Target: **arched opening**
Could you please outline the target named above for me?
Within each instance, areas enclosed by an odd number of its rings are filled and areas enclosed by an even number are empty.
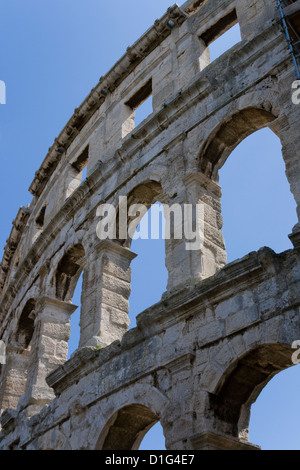
[[[251,416],[249,430],[249,435],[250,441],[260,446],[262,450],[300,450],[299,428],[298,419],[300,415],[299,390],[300,384],[300,364],[279,373],[264,388],[251,408]]]
[[[85,253],[84,249],[81,244],[77,244],[70,248],[60,261],[57,268],[55,276],[55,283],[56,297],[60,300],[71,302],[77,283],[83,268],[82,264]]]
[[[283,159],[280,139],[272,132],[274,116],[270,111],[249,108],[232,116],[218,127],[204,147],[199,164],[203,172],[215,181],[219,181],[222,191],[222,200],[223,230],[229,262],[267,245],[279,253],[292,247],[288,236],[295,223],[296,207],[286,176],[286,167]],[[273,412],[279,406],[276,400],[276,385],[280,379],[281,387],[293,387],[292,382],[286,379],[298,372],[296,367],[291,367],[291,346],[269,345],[253,351],[239,361],[224,380],[215,394],[211,395],[212,410],[217,420],[222,422],[223,429],[234,436],[248,437],[250,409],[256,424],[252,426],[250,441],[261,446],[260,432],[264,422],[269,422],[259,403],[266,403],[263,398],[252,405],[263,390],[262,397],[266,396],[272,406]],[[280,421],[278,416],[277,426],[282,430],[281,437],[284,441],[284,421]],[[269,436],[275,434],[269,427]],[[294,410],[298,407],[294,401]],[[274,423],[274,419],[270,419],[269,423]],[[281,450],[281,444],[276,448]],[[266,444],[271,448],[272,444]]]
[[[226,249],[229,262],[242,257],[252,251],[256,251],[266,245],[279,253],[291,248],[292,246],[288,236],[296,222],[296,205],[291,193],[285,173],[285,166],[282,154],[280,140],[268,127],[254,133],[248,137],[235,148],[223,167],[219,172],[222,191],[222,197],[223,233],[226,245]]]
[[[138,404],[134,404],[125,407],[116,412],[110,419],[102,432],[97,444],[96,450],[138,450],[143,439],[147,433],[159,420],[158,416],[145,406]]]
[[[35,307],[35,300],[30,298],[27,302],[21,314],[17,329],[15,336],[15,342],[17,346],[21,349],[26,350],[29,348],[33,335],[34,331]]]
[[[199,167],[206,176],[220,183],[222,194],[222,212],[224,224],[223,230],[229,262],[246,255],[251,251],[256,251],[264,246],[268,246],[279,252],[292,248],[291,243],[288,236],[296,222],[296,205],[287,180],[280,139],[272,130],[272,124],[276,117],[272,112],[262,108],[246,108],[230,116],[218,126],[204,145],[200,157]]]
[[[162,426],[160,422],[159,422],[152,426],[151,428],[147,433],[143,439],[139,448],[139,450],[146,450],[144,451],[151,450],[166,450],[165,441],[165,439]]]
[[[149,210],[142,219],[134,235],[131,246],[131,250],[138,255],[131,263],[131,282],[130,309],[129,313],[130,323],[130,328],[136,327],[136,316],[147,308],[153,305],[161,300],[162,295],[166,290],[168,278],[168,274],[165,262],[164,218],[162,205],[157,201]]]
[[[205,144],[200,154],[199,168],[202,173],[216,181],[218,180],[218,173],[226,161],[229,156],[238,145],[247,137],[255,132],[268,126],[276,119],[276,116],[271,112],[261,108],[254,108],[250,107],[242,110],[230,116],[217,127]]]
[[[138,256],[131,262],[131,294],[129,300],[130,308],[129,310],[130,330],[136,326],[136,316],[144,310],[159,301],[162,295],[165,291],[168,277],[165,261],[164,218],[162,205],[159,201],[162,195],[162,189],[161,184],[152,180],[148,180],[132,189],[125,199],[126,204],[119,209],[116,226],[116,234],[120,237],[116,241],[128,248]]]
[[[226,432],[237,438],[248,439],[249,426],[251,407],[256,400],[262,390],[271,379],[280,372],[293,366],[292,359],[292,351],[290,345],[276,344],[267,344],[250,351],[234,364],[230,368],[219,384],[215,393],[210,395],[210,404],[214,419],[221,423]],[[253,442],[255,445],[260,443]]]
[[[119,207],[116,228],[116,233],[123,246],[130,248],[132,248],[132,241],[135,237],[136,228],[137,230],[143,217],[153,204],[158,202],[162,194],[162,189],[161,184],[152,180],[150,180],[140,184],[130,191],[126,198],[124,206]],[[148,226],[145,227],[147,234],[142,238],[146,239],[149,238],[148,231]],[[123,220],[126,216],[126,227]]]
[[[57,298],[66,302],[70,302],[78,306],[77,310],[72,314],[70,321],[70,337],[68,343],[68,359],[75,352],[79,345],[80,333],[81,294],[82,293],[83,273],[83,268],[85,251],[81,244],[77,244],[70,248],[62,258],[58,265],[55,276],[55,289]]]
[[[4,409],[7,408],[16,409],[20,398],[25,392],[27,379],[29,371],[29,365],[31,346],[34,333],[34,325],[36,304],[34,299],[29,299],[26,303],[21,313],[16,330],[12,337],[7,341],[5,363],[3,363],[0,392],[0,408]]]

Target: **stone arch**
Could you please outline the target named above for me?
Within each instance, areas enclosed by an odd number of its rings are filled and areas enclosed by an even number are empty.
[[[78,342],[81,335],[80,328],[80,321],[82,309],[82,300],[84,290],[80,280],[81,276],[84,275],[84,268],[86,257],[86,250],[84,246],[81,242],[82,238],[77,233],[77,237],[72,237],[67,246],[58,252],[52,262],[52,267],[48,276],[50,287],[48,296],[61,302],[61,318],[64,317],[65,304],[73,305],[75,301],[74,309],[71,313],[72,317],[67,321],[66,325],[69,330],[67,344],[68,342],[69,356],[77,348]],[[76,318],[72,314],[77,310]],[[76,300],[74,298],[76,293]]]
[[[292,347],[293,342],[300,336],[299,314],[298,307],[270,318],[263,323],[259,323],[247,331],[237,335],[229,342],[225,340],[219,346],[211,348],[210,355],[211,359],[202,374],[200,388],[207,392],[208,400],[207,405],[212,422],[224,433],[240,439],[248,441],[249,437],[249,427],[251,407],[263,389],[275,375],[293,366],[292,356],[295,351]]]
[[[246,138],[253,133],[270,125],[277,117],[273,112],[261,107],[257,107],[249,106],[229,115],[216,127],[205,142],[200,152],[199,165],[199,170],[210,178],[216,181],[218,180],[218,172],[234,149]]]
[[[161,224],[154,235],[153,226],[158,220],[162,221],[166,221],[166,212],[165,208],[162,204],[167,198],[164,192],[161,182],[153,179],[148,179],[130,189],[127,194],[127,200],[128,210],[132,207],[133,213],[127,215],[127,226],[130,230],[127,240],[120,240],[122,246],[133,251],[136,255],[130,266],[130,283],[131,287],[129,300],[130,304],[129,315],[130,323],[130,327],[136,327],[136,315],[157,301],[159,301],[161,296],[166,291],[166,280],[169,276],[166,265],[166,256],[168,240],[164,240],[162,235]],[[150,302],[139,305],[135,296],[136,292],[146,289],[152,292],[149,295],[156,290],[151,279],[154,265],[155,267],[155,280],[162,276],[161,290],[154,299]],[[137,225],[145,223],[143,235],[144,239],[138,240],[133,240],[134,234],[138,234]],[[144,237],[148,227],[149,238]],[[159,240],[156,239],[159,231]],[[152,255],[145,256],[146,252]],[[152,227],[150,235],[150,223]],[[136,273],[140,270],[139,275]],[[138,289],[135,287],[139,285]]]
[[[61,450],[68,451],[72,450],[68,436],[58,426],[53,429],[48,431],[38,439],[38,448],[44,449],[46,451],[50,451]]]
[[[67,301],[71,301],[77,283],[83,268],[83,259],[85,255],[85,251],[82,244],[75,244],[67,250],[63,256],[58,263],[57,268],[55,272],[54,282],[55,286],[55,293],[56,297],[60,300]]]
[[[90,449],[103,450],[137,450],[146,434],[159,420],[165,432],[169,416],[168,409],[170,403],[166,396],[155,387],[143,384],[135,384],[126,389],[126,393],[121,393],[102,403],[90,410],[92,414],[89,419],[95,423],[99,422],[99,415],[101,416],[102,430],[93,425],[88,441]],[[131,428],[127,436],[127,423]]]
[[[151,180],[147,180],[144,182],[140,183],[130,190],[127,195],[127,204],[128,208],[134,205],[143,205],[149,210],[152,205],[162,199],[163,191],[161,184],[157,181]],[[130,248],[132,239],[128,238],[125,240],[119,240],[119,241],[123,247]],[[121,233],[119,230],[120,218],[119,213],[118,211],[117,222],[117,234]],[[133,218],[128,215],[127,219],[128,227]]]
[[[131,404],[133,405],[126,406],[116,412],[111,418],[107,424],[103,433],[99,440],[97,447],[101,444],[101,450],[138,450],[142,440],[151,427],[159,421],[158,416],[145,406],[138,404]]]
[[[266,343],[255,347],[240,357],[224,371],[217,384],[215,384],[215,392],[210,394],[210,406],[215,419],[224,423],[226,430],[231,432],[234,437],[248,438],[248,432],[250,417],[251,406],[255,401],[263,389],[272,378],[280,372],[292,366],[293,366],[291,345],[283,343]]]
[[[1,408],[7,408],[16,409],[20,398],[24,394],[28,375],[31,346],[33,339],[35,328],[36,306],[36,302],[34,298],[29,298],[24,305],[14,331],[6,343],[6,356],[5,365],[3,368],[3,373],[0,390],[0,398]]]

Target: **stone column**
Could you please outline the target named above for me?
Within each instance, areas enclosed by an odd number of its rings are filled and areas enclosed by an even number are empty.
[[[27,375],[30,351],[17,346],[9,345],[6,349],[6,364],[2,366],[4,369],[0,391],[0,409],[3,410],[8,408],[16,410],[20,397],[24,394],[25,390]]]
[[[185,176],[184,181],[186,189],[186,193],[180,197],[181,199],[180,204],[182,209],[183,219],[183,239],[172,239],[166,241],[166,264],[169,272],[168,293],[180,287],[180,285],[189,284],[209,277],[213,275],[226,264],[227,258],[222,230],[223,222],[221,211],[221,191],[219,186],[204,175],[199,173],[193,173]],[[188,234],[192,230],[197,235],[193,235],[194,239]]]
[[[100,242],[95,249],[90,255],[86,263],[86,267],[84,271],[82,305],[80,348],[89,345],[104,347],[117,340],[120,340],[129,327],[129,298],[131,290],[130,282],[131,280],[131,271],[130,267],[131,261],[137,256],[133,252],[111,241],[106,240]]]
[[[43,297],[39,302],[36,309],[37,315],[35,321],[34,334],[31,343],[31,352],[28,369],[28,375],[25,394],[21,401],[24,406],[33,405],[40,407],[46,405],[54,398],[54,394],[52,390],[46,383],[46,379],[47,375],[60,365],[66,362],[68,351],[68,342],[70,335],[70,315],[78,308],[70,303],[64,302],[53,298]]]

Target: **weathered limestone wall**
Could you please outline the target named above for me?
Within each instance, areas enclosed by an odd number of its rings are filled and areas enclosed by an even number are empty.
[[[7,245],[0,272],[0,338],[8,345],[6,365],[1,368],[0,399],[2,433],[0,439],[0,449],[136,449],[150,426],[160,419],[169,449],[252,449],[247,433],[251,405],[263,387],[274,374],[292,365],[291,343],[300,337],[298,316],[300,279],[298,219],[290,237],[296,249],[278,255],[265,248],[227,266],[222,232],[221,191],[218,182],[218,172],[235,147],[250,134],[264,127],[269,127],[281,138],[287,177],[300,214],[300,177],[298,133],[299,107],[291,103],[291,87],[295,74],[285,39],[280,29],[275,0],[206,0],[173,7],[144,34],[94,88],[55,141],[31,184],[32,203],[28,209],[20,209]],[[129,331],[130,263],[135,256],[126,240],[100,241],[97,236],[97,208],[103,203],[118,204],[120,195],[149,207],[158,200],[166,204],[201,204],[204,209],[204,237],[202,250],[186,251],[185,240],[167,240],[166,245],[166,264],[169,274],[168,286],[161,302],[139,315],[136,329]],[[66,363],[71,315],[75,309],[72,298],[79,276],[83,272],[80,348]],[[210,65],[208,43],[238,21],[243,40]],[[134,114],[136,106],[152,92],[154,112],[135,129]],[[80,181],[86,165],[87,179]]]

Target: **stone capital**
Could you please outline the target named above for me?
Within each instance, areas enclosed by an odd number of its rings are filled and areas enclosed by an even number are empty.
[[[186,372],[189,373],[189,372],[192,368],[192,363],[195,358],[195,354],[192,352],[187,352],[187,353],[179,357],[178,357],[171,362],[166,365],[166,368],[170,370],[172,374],[177,374],[182,372]]]
[[[109,240],[101,240],[95,247],[95,251],[99,254],[104,252],[105,253],[112,253],[125,259],[129,261],[131,261],[137,257],[137,254],[133,252],[127,248],[125,248],[120,245]]]
[[[215,197],[221,199],[222,194],[220,186],[214,181],[202,173],[191,173],[186,175],[183,179],[187,189],[199,188],[199,191],[204,192],[204,191],[210,195]]]
[[[14,343],[8,343],[6,347],[6,355],[7,357],[19,354],[21,354],[24,356],[30,356],[30,349],[25,349],[19,345]]]
[[[57,314],[63,313],[68,316],[72,315],[76,310],[79,307],[69,302],[62,301],[58,299],[47,297],[45,296],[38,300],[38,303],[36,309],[37,314],[36,316],[36,320],[46,319],[53,320]]]
[[[239,439],[223,435],[208,431],[195,436],[191,438],[191,442],[195,450],[241,450],[239,451],[246,450],[257,450],[255,451],[261,450],[260,447],[253,445],[253,444],[241,441]]]

